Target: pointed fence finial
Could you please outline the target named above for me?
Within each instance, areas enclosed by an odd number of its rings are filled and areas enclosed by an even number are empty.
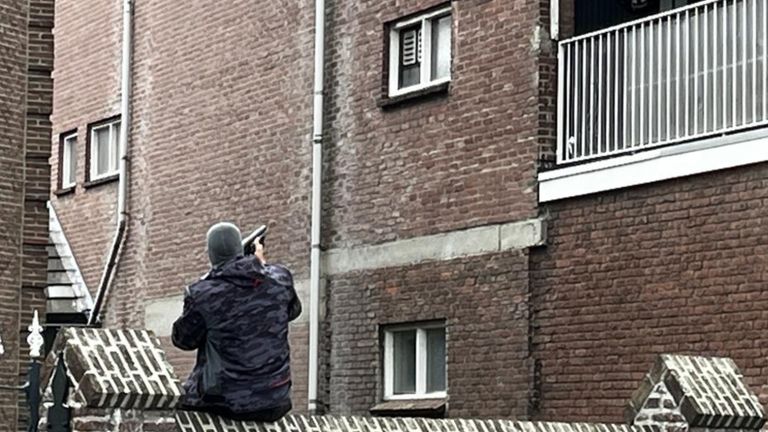
[[[39,322],[38,313],[35,309],[32,324],[28,328],[30,333],[26,340],[29,345],[30,349],[30,357],[35,358],[41,357],[41,350],[44,344],[44,340],[42,334],[43,329]]]

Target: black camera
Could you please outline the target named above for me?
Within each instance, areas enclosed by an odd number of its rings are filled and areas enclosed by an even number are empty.
[[[245,238],[244,238],[242,242],[244,254],[246,256],[255,254],[256,243],[260,243],[263,247],[265,244],[265,240],[268,229],[266,225],[262,225]]]

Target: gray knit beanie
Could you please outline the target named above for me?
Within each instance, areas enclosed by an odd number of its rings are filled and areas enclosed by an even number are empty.
[[[243,254],[242,239],[240,230],[233,224],[225,222],[221,222],[212,226],[207,233],[207,244],[209,259],[212,267],[217,268],[234,258]]]

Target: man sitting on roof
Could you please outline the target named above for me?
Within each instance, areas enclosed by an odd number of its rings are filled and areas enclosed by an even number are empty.
[[[212,269],[204,278],[186,288],[183,315],[173,324],[172,341],[175,346],[184,350],[197,350],[197,362],[184,387],[186,393],[182,408],[205,411],[238,420],[275,421],[291,410],[290,392],[291,382],[288,324],[301,314],[301,305],[294,289],[291,272],[283,266],[266,264],[262,245],[257,241],[255,255],[244,256],[240,230],[234,224],[220,223],[210,228],[207,235],[208,253]]]

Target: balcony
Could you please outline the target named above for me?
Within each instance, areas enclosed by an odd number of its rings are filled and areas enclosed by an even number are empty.
[[[768,0],[710,0],[563,41],[559,46],[559,67],[557,157],[557,168],[639,152],[648,149],[702,140],[768,125]]]

